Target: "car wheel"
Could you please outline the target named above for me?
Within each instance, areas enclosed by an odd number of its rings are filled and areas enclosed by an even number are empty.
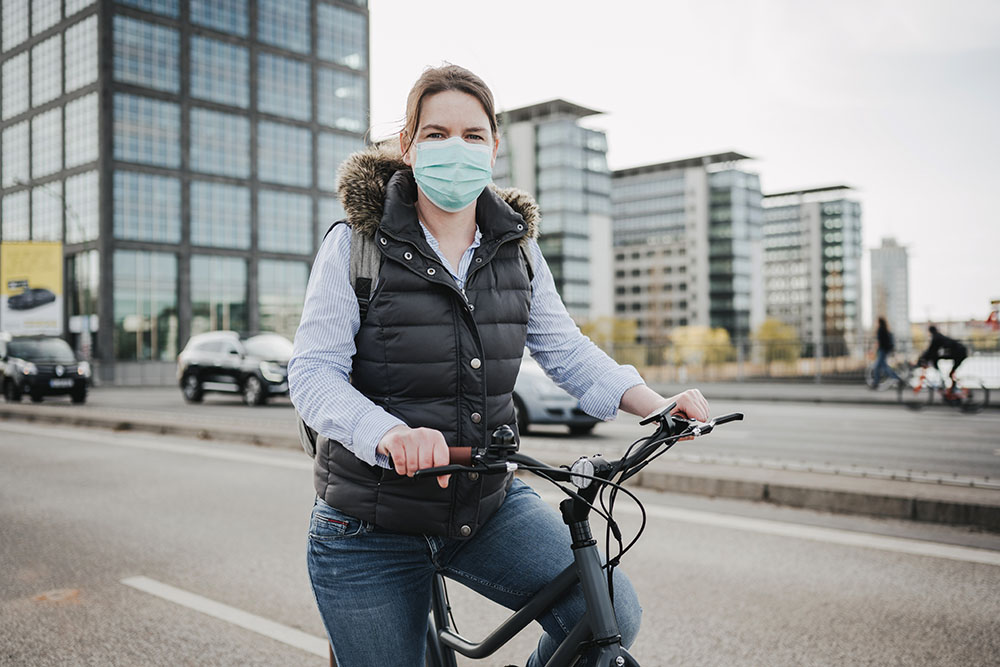
[[[186,376],[183,381],[182,390],[183,395],[186,401],[192,403],[198,403],[203,400],[204,392],[201,382],[196,375],[192,373]]]
[[[87,391],[84,387],[84,389],[72,392],[71,397],[71,402],[75,404],[81,404],[85,403],[87,395]]]
[[[259,378],[254,375],[249,375],[244,382],[243,393],[244,402],[249,406],[261,405],[266,402],[266,397],[263,386]]]
[[[40,394],[33,394],[30,396],[31,402],[36,403],[41,403],[43,400],[43,396]]]
[[[22,395],[13,380],[8,380],[4,386],[4,396],[7,402],[16,403],[21,401]]]
[[[591,433],[596,425],[594,422],[590,424],[583,424],[573,425],[569,426],[570,434],[575,435],[585,435]]]
[[[519,397],[515,395],[513,398],[517,428],[520,435],[528,434],[529,424],[527,411]]]

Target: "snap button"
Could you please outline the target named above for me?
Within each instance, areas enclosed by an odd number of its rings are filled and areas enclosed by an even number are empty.
[[[481,417],[480,413],[476,412],[475,412],[471,414],[471,418],[472,422],[477,424],[481,422],[482,417]]]
[[[469,472],[467,476],[469,480],[473,481],[477,481],[479,477],[479,473],[477,472]]]
[[[524,228],[522,224],[518,224],[516,227],[517,230],[520,231]]]
[[[432,276],[436,274],[436,270],[432,267],[427,269],[427,274]]]
[[[470,362],[470,366],[474,369],[478,369],[482,366],[481,361],[479,358],[473,358]]]
[[[380,237],[380,242],[383,246],[387,244],[387,241],[385,237]]]
[[[404,254],[404,258],[407,260],[411,260],[413,256],[411,252],[405,252]]]
[[[462,525],[460,528],[460,533],[463,537],[467,537],[471,535],[472,530],[471,530],[470,526],[466,525]]]
[[[473,304],[469,302],[468,307],[470,311],[474,311],[475,308]]]
[[[483,261],[482,257],[478,257],[474,259],[476,263],[480,263]]]

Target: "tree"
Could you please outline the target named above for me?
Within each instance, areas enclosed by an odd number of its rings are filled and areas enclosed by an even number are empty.
[[[728,331],[723,328],[710,328],[706,326],[685,326],[674,328],[670,335],[671,346],[664,352],[665,360],[675,365],[711,365],[733,360],[735,356],[735,350],[731,343]]]
[[[770,318],[762,322],[752,336],[753,343],[762,348],[765,362],[769,364],[774,361],[783,361],[794,362],[800,357],[801,349],[801,342],[795,327],[776,319]]]

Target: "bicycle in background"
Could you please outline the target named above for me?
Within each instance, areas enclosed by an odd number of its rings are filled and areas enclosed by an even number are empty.
[[[935,395],[944,404],[959,409],[964,413],[976,413],[981,411],[989,404],[989,390],[982,381],[968,376],[956,377],[954,388],[949,387],[949,376],[936,367],[928,364],[913,364],[907,363],[901,372],[897,372],[904,381],[897,384],[897,396],[899,402],[913,409],[918,409],[925,405],[932,405],[935,401]]]

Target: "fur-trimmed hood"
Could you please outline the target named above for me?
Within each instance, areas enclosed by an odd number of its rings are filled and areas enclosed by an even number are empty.
[[[401,171],[413,179],[411,168],[405,164],[397,147],[391,141],[369,147],[350,156],[341,166],[338,173],[339,181],[338,190],[340,201],[346,213],[348,225],[373,237],[382,220],[388,182],[392,176]],[[498,188],[491,183],[488,187],[505,203],[524,220],[527,231],[524,238],[537,238],[540,216],[537,204],[530,194],[516,188]]]

